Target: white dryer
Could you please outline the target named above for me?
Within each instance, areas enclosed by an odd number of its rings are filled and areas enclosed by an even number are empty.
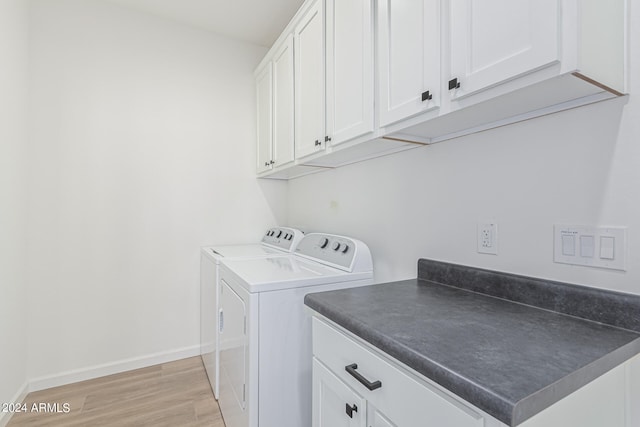
[[[200,329],[201,355],[215,399],[219,397],[219,354],[218,335],[219,310],[218,306],[219,296],[219,286],[218,282],[220,260],[225,259],[263,258],[292,252],[304,235],[300,230],[286,227],[277,227],[267,230],[260,243],[239,245],[229,245],[207,246],[201,248],[200,271],[201,298]]]
[[[304,306],[303,297],[308,293],[368,285],[372,283],[373,271],[370,251],[364,243],[353,238],[316,233],[305,235],[298,245],[293,255],[283,255],[260,259],[222,260],[220,272],[220,385],[219,404],[227,427],[311,427],[312,377],[311,315]]]

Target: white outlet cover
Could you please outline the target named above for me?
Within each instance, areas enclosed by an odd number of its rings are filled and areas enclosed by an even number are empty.
[[[496,222],[478,222],[477,227],[477,252],[480,253],[498,255],[498,227]]]

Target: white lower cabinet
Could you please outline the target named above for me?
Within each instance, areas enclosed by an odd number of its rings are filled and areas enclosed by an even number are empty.
[[[314,316],[312,325],[313,355],[313,427],[508,427],[504,423],[425,378],[396,360],[356,338],[340,327],[330,323],[321,317]],[[640,355],[615,368],[520,424],[519,427],[638,427],[637,418],[633,413],[638,393],[630,388],[631,371],[636,368],[640,373]]]
[[[486,425],[483,416],[437,389],[410,376],[400,368],[383,359],[325,322],[314,317],[313,322],[313,350],[314,354],[313,373],[313,427],[355,426],[382,427],[450,426],[455,427],[480,427]]]
[[[318,360],[314,357],[313,364],[313,427],[365,427],[367,418],[366,415],[366,401],[358,394],[346,385]]]

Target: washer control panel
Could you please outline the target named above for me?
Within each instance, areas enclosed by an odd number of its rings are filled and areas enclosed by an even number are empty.
[[[302,239],[295,250],[296,254],[336,267],[346,271],[352,271],[356,265],[356,261],[361,257],[368,257],[368,264],[371,264],[370,254],[364,243],[354,239],[342,236],[318,233],[310,233]]]
[[[300,230],[287,227],[275,227],[268,230],[262,238],[262,243],[269,246],[280,249],[287,252],[293,252],[304,235]]]

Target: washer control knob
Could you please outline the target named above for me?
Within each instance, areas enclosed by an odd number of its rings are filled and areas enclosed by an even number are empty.
[[[346,244],[345,244],[341,252],[343,253],[347,253],[348,249],[349,251],[349,246]]]
[[[335,242],[332,247],[334,251],[338,251],[340,249],[341,245],[339,242]]]
[[[324,249],[325,248],[326,248],[329,242],[328,238],[324,237],[323,237],[320,242],[320,248]]]

